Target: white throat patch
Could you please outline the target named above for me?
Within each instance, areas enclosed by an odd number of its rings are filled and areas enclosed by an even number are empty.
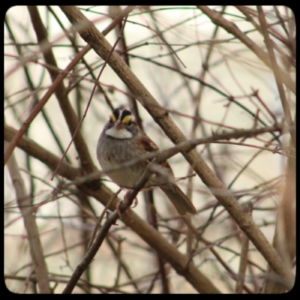
[[[118,130],[114,127],[111,128],[106,130],[106,135],[117,139],[127,139],[132,137],[132,133],[125,129],[122,129]]]

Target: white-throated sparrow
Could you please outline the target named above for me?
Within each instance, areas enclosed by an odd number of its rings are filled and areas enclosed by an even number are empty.
[[[108,170],[131,160],[141,155],[158,150],[157,145],[146,135],[139,129],[132,117],[131,111],[119,108],[114,110],[108,122],[105,126],[99,138],[97,148],[97,157],[103,171]],[[159,172],[153,173],[146,184],[144,188],[151,188],[158,185],[171,201],[181,216],[187,213],[195,214],[196,210],[192,203],[189,199],[174,182],[174,177],[173,172],[167,161],[159,164],[168,175],[167,177]],[[124,167],[108,174],[112,181],[122,187],[130,189],[135,185],[143,173],[149,161],[144,161],[129,167]]]

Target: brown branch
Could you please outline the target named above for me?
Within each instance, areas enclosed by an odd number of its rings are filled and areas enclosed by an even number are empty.
[[[29,248],[34,270],[37,277],[37,281],[40,292],[44,294],[50,294],[51,292],[49,283],[47,267],[44,256],[43,251],[42,245],[38,228],[37,223],[36,225],[35,215],[32,211],[32,206],[31,199],[26,191],[24,182],[20,173],[18,165],[13,154],[8,161],[7,165],[11,178],[12,182],[14,186],[17,200],[17,203],[22,215],[28,238]],[[8,147],[8,142],[5,142],[5,147]]]
[[[285,119],[289,127],[289,131],[294,145],[296,145],[296,140],[294,127],[294,123],[292,119],[290,108],[286,96],[283,85],[284,81],[283,77],[287,75],[283,73],[282,74],[283,70],[278,66],[273,48],[273,44],[269,36],[267,25],[263,10],[261,6],[257,6],[259,21],[261,25],[262,32],[264,36],[266,47],[267,47],[271,63],[271,67],[273,71],[275,78],[278,90],[284,113]]]
[[[209,137],[196,139],[187,140],[172,147],[162,150],[156,152],[152,152],[148,154],[142,155],[125,163],[123,163],[115,167],[106,170],[105,173],[103,171],[99,171],[92,173],[88,175],[75,180],[71,183],[76,185],[85,183],[85,182],[93,180],[99,177],[125,167],[129,167],[133,165],[149,159],[157,158],[157,162],[164,161],[181,152],[189,152],[193,149],[198,145],[210,143],[220,143],[220,140],[226,140],[243,138],[248,137],[248,138],[253,137],[260,134],[271,132],[281,131],[281,128],[277,125],[275,126],[262,128],[258,129],[242,130],[238,130],[231,132],[225,132],[221,134],[215,134]],[[264,149],[270,151],[270,149]]]
[[[25,136],[22,136],[18,143],[18,147],[25,151],[29,155],[36,158],[41,161],[46,165],[52,170],[55,169],[59,161],[57,156],[46,150],[30,139]],[[73,180],[81,175],[81,170],[77,168],[72,167],[69,163],[63,162],[60,168],[58,173],[59,175],[69,179],[69,180]],[[5,125],[4,128],[4,139],[9,142],[13,140],[18,131],[9,126]]]
[[[55,90],[55,94],[58,100],[59,104],[64,116],[70,132],[74,139],[74,144],[79,155],[82,167],[88,172],[94,171],[95,167],[90,156],[88,148],[84,139],[79,129],[79,121],[74,110],[71,105],[67,95],[67,90],[63,82],[60,81]],[[47,32],[45,27],[41,19],[38,11],[35,6],[28,6],[28,8],[37,39],[42,51],[46,63],[57,68],[57,63],[49,42],[47,36]],[[53,82],[62,75],[54,69],[48,67],[49,74]],[[81,58],[88,50],[86,46],[81,52],[81,56],[77,55],[75,56]],[[73,68],[75,65],[73,63]]]
[[[236,284],[236,293],[242,293],[245,277],[247,266],[249,242],[249,240],[247,236],[243,234],[242,239],[242,246],[240,258],[240,264],[239,268],[238,277]],[[251,215],[252,213],[253,206],[251,202],[246,202],[248,203],[244,203],[242,208],[243,208],[244,213]]]
[[[287,161],[285,173],[285,181],[282,193],[282,198],[279,204],[278,210],[276,227],[273,244],[289,268],[292,268],[292,263],[296,254],[296,168],[295,149],[291,141],[290,142],[289,149],[291,153]],[[274,279],[274,271],[269,265],[267,280],[265,281],[263,289],[264,293],[280,294],[286,292],[286,288],[283,284],[279,284]]]

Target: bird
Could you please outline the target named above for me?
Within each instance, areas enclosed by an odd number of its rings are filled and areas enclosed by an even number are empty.
[[[160,150],[158,146],[139,128],[130,111],[122,107],[113,110],[107,122],[102,131],[98,140],[96,152],[99,163],[103,171],[109,170],[114,167],[121,166],[116,170],[107,173],[111,180],[122,188],[132,189],[142,175],[150,161],[146,160],[127,167],[121,167],[123,163],[127,162],[145,154]],[[175,207],[179,214],[183,216],[188,213],[193,214],[197,213],[196,209],[190,200],[175,182],[174,175],[170,165],[167,161],[158,163],[161,171],[153,172],[145,185],[144,189],[151,189],[158,187],[163,191]]]

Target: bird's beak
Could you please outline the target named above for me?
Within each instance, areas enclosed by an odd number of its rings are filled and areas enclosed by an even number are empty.
[[[125,128],[125,127],[124,123],[120,122],[119,121],[116,127],[117,130],[120,130]]]

